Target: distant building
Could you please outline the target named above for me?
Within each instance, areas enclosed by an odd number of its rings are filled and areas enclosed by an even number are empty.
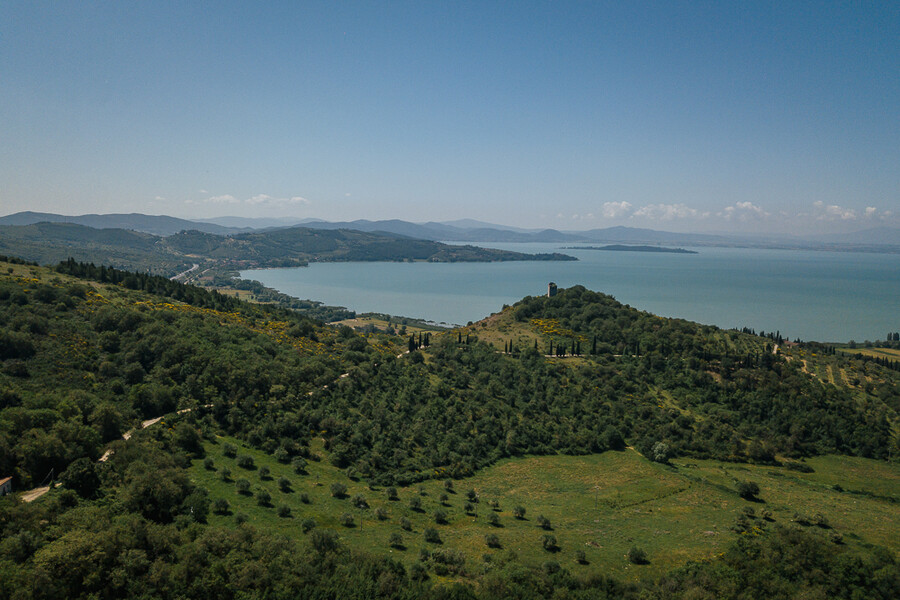
[[[557,293],[557,286],[554,282],[550,282],[548,285],[548,289],[547,294],[548,297],[552,297],[556,295]]]
[[[0,496],[3,496],[12,492],[12,477],[8,477],[0,479]]]

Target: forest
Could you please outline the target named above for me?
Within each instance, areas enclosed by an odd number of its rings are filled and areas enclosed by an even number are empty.
[[[600,574],[585,576],[549,557],[540,565],[521,563],[511,547],[480,565],[460,566],[450,549],[429,551],[412,563],[351,545],[332,527],[316,527],[299,540],[242,523],[210,525],[215,498],[189,474],[221,436],[229,436],[283,464],[324,463],[374,490],[403,488],[434,479],[459,483],[500,461],[534,456],[593,455],[633,448],[648,461],[664,465],[676,458],[801,468],[807,458],[828,454],[884,461],[897,458],[900,375],[888,365],[852,357],[828,356],[866,374],[866,381],[853,388],[828,385],[808,373],[813,355],[790,357],[774,352],[769,338],[651,315],[579,286],[561,291],[555,298],[527,297],[486,322],[417,340],[330,326],[286,308],[252,304],[164,278],[67,260],[52,269],[2,257],[0,281],[0,478],[12,475],[16,491],[50,484],[47,495],[27,504],[15,494],[0,499],[0,596],[11,598],[279,598],[283,597],[360,598],[788,598],[894,598],[900,593],[900,572],[894,551],[874,545],[823,544],[809,529],[779,522],[762,535],[738,536],[720,557],[689,562],[661,577],[629,582]],[[164,422],[141,430],[141,422],[165,416]]]

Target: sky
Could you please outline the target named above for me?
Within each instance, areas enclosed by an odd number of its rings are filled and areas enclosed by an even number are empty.
[[[467,218],[522,227],[580,230],[621,225],[669,230],[817,233],[900,225],[900,6],[899,2],[642,2],[365,2],[12,2],[0,3],[0,215],[29,210],[67,214],[133,212],[193,218],[222,216],[439,221]]]

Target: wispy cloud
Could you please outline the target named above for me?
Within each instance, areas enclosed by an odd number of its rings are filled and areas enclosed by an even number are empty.
[[[605,218],[618,218],[626,216],[631,212],[632,204],[626,201],[619,202],[605,202],[601,208],[601,215]]]
[[[738,202],[733,205],[726,207],[716,214],[727,221],[736,220],[744,222],[754,220],[763,220],[769,218],[771,214],[752,202],[747,201],[745,202]]]
[[[671,221],[676,219],[695,218],[706,218],[711,214],[707,211],[702,211],[689,207],[683,203],[671,204],[664,204],[660,203],[643,206],[632,213],[631,217],[637,217],[661,221]]]
[[[302,196],[280,197],[274,197],[267,194],[257,194],[242,200],[231,194],[225,194],[223,195],[209,196],[199,201],[193,200],[187,200],[186,203],[191,204],[203,203],[208,204],[229,204],[236,205],[241,204],[254,207],[300,205],[309,205],[310,201]]]
[[[813,203],[814,210],[813,215],[816,220],[822,221],[853,220],[857,219],[857,215],[855,209],[846,208],[836,205],[825,205],[823,201],[817,201]]]

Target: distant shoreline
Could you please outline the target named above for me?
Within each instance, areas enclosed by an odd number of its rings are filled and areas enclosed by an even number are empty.
[[[600,247],[594,246],[571,246],[560,248],[566,250],[593,250],[616,251],[638,252],[661,253],[690,254],[700,254],[696,251],[688,250],[681,248],[672,248],[656,246],[638,245],[639,246],[625,245],[620,245],[609,245]]]

